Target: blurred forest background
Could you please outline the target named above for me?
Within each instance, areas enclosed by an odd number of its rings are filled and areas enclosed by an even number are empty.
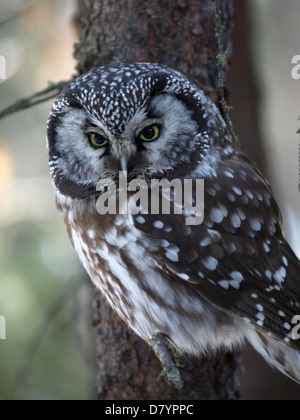
[[[56,211],[53,191],[48,171],[47,154],[45,146],[46,124],[51,102],[0,120],[0,314],[6,317],[8,339],[0,341],[0,400],[22,399],[48,400],[94,400],[95,366],[92,309],[93,289],[81,268],[70,244],[63,224]],[[300,5],[298,0],[236,0],[247,2],[248,27],[245,34],[251,45],[253,67],[259,94],[259,124],[263,138],[268,166],[268,176],[282,210],[286,236],[300,258],[300,196],[298,188],[299,178],[299,137],[296,133],[300,126],[298,119],[300,112],[299,98],[300,82],[292,79],[292,56],[300,54]],[[0,110],[17,100],[44,88],[48,81],[68,80],[75,72],[75,62],[72,57],[73,44],[78,41],[74,19],[76,12],[76,0],[15,0],[10,2],[0,0],[0,54],[6,58],[6,80],[0,82]],[[241,376],[243,399],[273,398],[280,399],[300,399],[300,387],[293,386],[289,380],[274,372],[248,348],[243,352],[246,371]],[[242,57],[237,54],[246,39],[237,39],[234,46],[236,53],[233,60],[233,67],[239,63],[239,71],[243,71]],[[239,115],[239,92],[233,92],[233,101],[236,107],[235,118],[241,121],[249,116]]]

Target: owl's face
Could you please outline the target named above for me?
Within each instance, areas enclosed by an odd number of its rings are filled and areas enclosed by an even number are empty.
[[[212,119],[212,115],[208,115],[207,108],[212,111],[214,119],[219,119],[219,124],[213,124],[220,127],[220,136],[224,140],[224,123],[217,110],[211,102],[207,107],[209,99],[183,76],[175,71],[155,64],[137,64],[127,66],[113,67],[105,67],[94,70],[79,78],[65,89],[53,106],[48,125],[48,134],[50,165],[55,185],[62,194],[76,198],[82,198],[96,191],[95,186],[100,179],[108,178],[117,179],[120,170],[128,170],[129,176],[147,178],[148,176],[169,174],[188,165],[192,171],[193,165],[199,165],[199,159],[204,161],[209,149],[215,146],[209,123]]]

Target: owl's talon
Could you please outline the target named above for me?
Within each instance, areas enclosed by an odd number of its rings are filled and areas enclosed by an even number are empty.
[[[151,341],[154,352],[160,361],[163,369],[158,378],[158,380],[164,380],[170,385],[177,389],[181,389],[183,387],[183,383],[178,367],[184,367],[183,363],[176,349],[175,348],[162,333],[157,333],[159,334],[154,335]],[[169,351],[170,349],[174,356],[175,364],[170,355]]]

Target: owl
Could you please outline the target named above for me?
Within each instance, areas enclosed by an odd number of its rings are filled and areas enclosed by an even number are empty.
[[[294,324],[300,311],[300,262],[282,235],[282,219],[269,184],[232,138],[218,109],[204,93],[179,72],[158,64],[138,63],[93,69],[68,85],[53,104],[48,122],[48,144],[50,171],[55,189],[57,206],[67,227],[69,236],[82,264],[95,285],[104,295],[112,307],[134,332],[151,345],[161,360],[166,379],[172,382],[172,374],[177,375],[176,367],[170,356],[164,359],[168,347],[181,355],[209,355],[220,349],[231,349],[247,340],[273,367],[300,383],[300,341]],[[126,211],[100,212],[97,203],[104,191],[99,191],[99,182],[108,180],[115,185],[116,202],[120,202],[120,174],[126,174],[127,182],[143,180],[144,190],[151,199],[152,180],[179,180],[183,186],[185,180],[204,180],[204,214],[201,223],[192,223],[194,215],[187,213],[182,203],[182,212],[151,211],[153,206],[140,206],[140,212],[132,211],[129,204]],[[193,189],[191,203],[198,199]],[[127,205],[134,194],[128,191]],[[170,193],[170,204],[174,203],[174,194]]]

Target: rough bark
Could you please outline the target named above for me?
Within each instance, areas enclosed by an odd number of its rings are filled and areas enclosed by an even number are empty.
[[[82,73],[96,66],[114,63],[142,61],[163,63],[186,74],[199,85],[212,99],[217,100],[217,90],[218,74],[216,58],[217,53],[217,44],[215,38],[215,7],[214,0],[154,0],[147,2],[140,0],[126,0],[122,2],[115,0],[78,0],[80,12],[80,41],[75,48],[75,56],[78,61],[78,71]],[[182,375],[185,384],[183,389],[179,391],[171,388],[163,382],[156,381],[161,369],[158,361],[149,347],[129,330],[123,322],[112,311],[102,296],[98,295],[95,302],[95,322],[97,330],[98,393],[99,399],[154,399],[158,400],[169,399],[236,399],[238,395],[238,386],[237,374],[239,363],[237,354],[220,354],[211,359],[187,359]],[[223,14],[224,34],[224,48],[232,51],[230,38],[232,28],[233,0],[219,0]]]
[[[75,48],[75,56],[78,61],[78,71],[82,73],[99,65],[134,62],[138,61],[157,62],[167,65],[184,73],[197,82],[206,93],[217,99],[216,90],[218,75],[216,56],[217,52],[217,43],[215,37],[215,0],[154,0],[147,2],[140,0],[126,0],[122,2],[115,0],[78,0],[80,9],[80,20],[81,32],[80,41]],[[230,39],[232,27],[233,0],[220,0],[220,6],[223,14],[224,34],[224,46],[231,51],[231,43]]]

